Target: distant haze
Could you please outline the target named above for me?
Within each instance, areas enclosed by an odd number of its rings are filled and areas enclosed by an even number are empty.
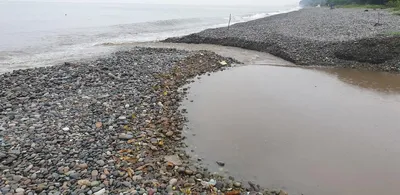
[[[298,4],[299,0],[282,0],[278,1],[274,0],[17,0],[20,1],[30,1],[53,2],[81,2],[79,3],[86,2],[94,2],[99,3],[97,2],[106,3],[132,3],[155,4],[174,4],[197,5],[291,5]]]

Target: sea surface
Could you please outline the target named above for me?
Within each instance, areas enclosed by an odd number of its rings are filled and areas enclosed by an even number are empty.
[[[274,6],[226,6],[170,5],[122,3],[92,3],[70,2],[35,2],[13,1],[0,1],[0,73],[16,69],[52,65],[66,61],[71,61],[100,55],[112,51],[116,47],[109,47],[120,43],[156,41],[175,36],[180,36],[200,31],[209,28],[227,26],[230,14],[232,14],[232,23],[244,22],[276,14],[300,9],[296,5]]]

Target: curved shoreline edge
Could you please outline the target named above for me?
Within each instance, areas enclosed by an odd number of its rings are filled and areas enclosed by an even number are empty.
[[[391,14],[385,10],[379,11],[374,10],[366,11],[362,9],[341,9],[331,10],[324,8],[305,8],[300,10],[282,14],[275,15],[260,19],[243,23],[232,25],[229,29],[225,28],[208,29],[204,31],[186,36],[166,39],[162,42],[187,43],[191,43],[198,44],[203,43],[237,47],[269,53],[298,65],[336,66],[356,68],[365,68],[373,70],[386,71],[392,71],[396,72],[400,71],[400,38],[397,34],[400,30],[400,17]],[[376,24],[378,13],[382,18],[380,24]]]
[[[226,58],[209,51],[187,51],[172,49],[150,48],[135,48],[128,51],[120,51],[105,57],[86,63],[68,63],[47,67],[16,70],[0,75],[0,170],[2,174],[0,178],[0,194],[66,194],[70,195],[87,194],[101,195],[110,194],[147,194],[151,195],[178,194],[226,194],[235,195],[252,193],[271,195],[287,195],[285,191],[263,189],[251,182],[247,185],[233,178],[227,178],[211,173],[205,168],[198,166],[185,151],[184,137],[182,130],[185,123],[184,110],[179,110],[179,104],[185,96],[187,89],[182,88],[198,75],[223,70],[233,64],[238,62],[230,58]]]

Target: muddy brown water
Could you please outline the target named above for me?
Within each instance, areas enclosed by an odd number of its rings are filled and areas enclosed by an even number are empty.
[[[310,69],[287,67],[249,65],[215,73],[210,76],[205,76],[190,85],[188,100],[182,103],[188,111],[187,143],[194,152],[195,156],[201,158],[212,170],[231,175],[238,179],[245,181],[251,180],[265,187],[286,189],[290,194],[319,195],[356,195],[399,194],[400,187],[400,75],[393,74],[344,69]],[[214,161],[224,161],[226,164],[223,170],[219,169]]]

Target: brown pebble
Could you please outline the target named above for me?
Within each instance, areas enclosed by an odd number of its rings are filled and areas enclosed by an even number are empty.
[[[103,172],[104,172],[105,175],[109,175],[110,173],[106,167]]]
[[[288,195],[288,193],[282,190],[279,192],[279,195]]]
[[[22,183],[25,185],[29,185],[27,184],[31,183],[31,180],[29,179],[26,180]]]
[[[70,168],[69,170],[69,167],[64,167],[63,172],[65,173],[69,172]]]
[[[62,188],[64,189],[68,189],[69,187],[68,188],[69,183],[68,182],[64,182]]]
[[[79,185],[83,185],[90,186],[91,182],[88,180],[83,179],[85,180],[80,180],[77,182]]]
[[[92,177],[94,177],[98,175],[98,171],[97,170],[93,170],[91,173]]]
[[[172,131],[168,131],[166,134],[166,136],[170,137],[175,133]]]
[[[193,171],[189,169],[186,169],[185,172],[185,174],[190,175],[194,174],[193,173]]]
[[[109,181],[107,180],[106,180],[102,183],[106,186],[110,185],[109,184]]]
[[[88,167],[89,166],[85,163],[81,164],[80,164],[77,166],[81,169],[87,169]]]
[[[102,122],[96,122],[96,128],[101,128],[102,126]]]

